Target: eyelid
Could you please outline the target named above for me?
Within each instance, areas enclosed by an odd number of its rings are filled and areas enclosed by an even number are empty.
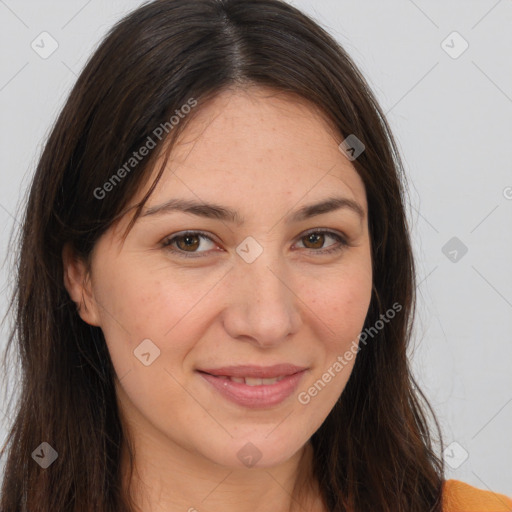
[[[342,232],[329,228],[324,228],[320,227],[318,228],[312,228],[305,231],[300,234],[297,238],[299,239],[304,237],[310,234],[314,233],[329,234],[334,237],[335,235],[338,236],[348,243],[348,236],[346,235]]]
[[[324,234],[330,236],[336,240],[338,244],[333,244],[333,246],[329,246],[325,249],[312,249],[304,248],[309,252],[320,255],[330,253],[339,252],[350,246],[349,239],[344,233],[328,228],[318,228],[312,228],[303,232],[295,239],[299,241],[310,234]],[[188,252],[173,248],[171,244],[177,239],[182,238],[188,235],[199,236],[208,240],[215,244],[217,243],[213,237],[209,234],[200,230],[186,230],[175,233],[164,238],[161,243],[164,248],[181,257],[190,258],[194,258],[206,256],[211,252],[209,251]]]

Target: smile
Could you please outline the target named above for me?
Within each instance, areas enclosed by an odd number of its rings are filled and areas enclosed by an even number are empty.
[[[303,370],[293,374],[269,378],[221,376],[212,375],[201,371],[197,372],[208,385],[220,395],[224,398],[243,407],[254,408],[266,408],[277,405],[283,402],[293,394],[296,389],[306,370]]]

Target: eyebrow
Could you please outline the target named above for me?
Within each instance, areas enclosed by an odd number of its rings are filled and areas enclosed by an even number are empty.
[[[194,200],[176,199],[171,199],[162,204],[148,208],[140,217],[144,217],[167,214],[176,211],[191,214],[205,218],[217,219],[234,223],[238,225],[244,224],[245,220],[238,212],[227,207],[211,203],[198,202]],[[351,199],[343,197],[330,197],[320,202],[303,206],[292,214],[286,217],[286,223],[298,222],[319,215],[342,209],[347,209],[354,212],[363,220],[365,216],[364,209],[355,201]]]

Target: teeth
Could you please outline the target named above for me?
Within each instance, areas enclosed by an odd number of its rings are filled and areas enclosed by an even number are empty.
[[[283,379],[285,377],[283,376],[275,378],[253,378],[247,377],[243,378],[233,377],[228,378],[233,381],[239,383],[244,383],[249,386],[267,385],[271,385]]]
[[[252,378],[246,377],[245,380],[245,384],[249,386],[257,386],[265,384],[271,384],[272,382],[269,383],[268,380],[276,382],[276,379],[268,379]]]

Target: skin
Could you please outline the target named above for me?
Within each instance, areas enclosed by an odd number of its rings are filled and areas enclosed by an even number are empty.
[[[299,402],[298,393],[311,387],[350,347],[362,329],[371,299],[372,273],[365,187],[352,164],[337,147],[343,139],[311,105],[300,99],[253,86],[245,90],[229,90],[201,106],[174,147],[162,178],[143,211],[176,197],[217,203],[238,211],[245,220],[243,225],[176,212],[139,218],[123,244],[120,239],[129,220],[128,214],[97,241],[89,267],[73,256],[67,245],[63,253],[66,288],[85,322],[102,328],[115,369],[118,401],[124,425],[129,429],[135,448],[136,473],[132,481],[134,499],[142,511],[191,511],[259,512],[305,510],[292,499],[292,488],[304,477],[311,510],[324,510],[311,470],[311,445],[309,439],[328,415],[346,385],[355,361],[355,357],[306,405]],[[247,363],[265,366],[285,362],[308,368],[296,392],[282,403],[263,409],[251,409],[229,402],[194,370]],[[347,207],[287,225],[283,218],[306,204],[318,202],[334,194],[355,200],[364,211],[363,219]],[[201,256],[186,258],[163,246],[164,239],[186,230],[202,230],[213,239],[193,238],[191,251]],[[329,235],[315,242],[303,233],[314,228],[325,228],[347,237],[349,245],[328,255],[319,252],[341,244]],[[160,349],[160,355],[147,367],[133,353],[143,339],[149,339]],[[262,254],[249,264],[235,250],[250,235],[264,248]],[[236,453],[250,441],[262,455],[252,468],[243,464]],[[187,247],[182,238],[173,248],[187,255]],[[135,205],[146,191],[145,187],[130,203]]]

